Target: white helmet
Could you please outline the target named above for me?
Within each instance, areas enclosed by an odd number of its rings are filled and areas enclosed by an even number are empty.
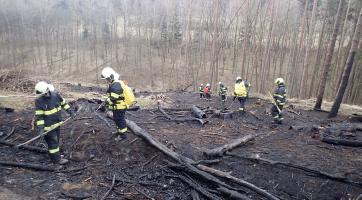
[[[206,87],[209,87],[211,85],[208,83],[207,82]]]
[[[55,89],[54,85],[50,84],[48,84],[48,87],[49,91],[53,92]]]
[[[106,67],[102,70],[101,75],[101,79],[106,79],[111,78],[109,79],[114,79],[114,76],[116,72],[111,68],[110,67]],[[113,74],[113,78],[112,76]]]
[[[38,82],[35,86],[35,90],[36,94],[42,95],[47,93],[49,90],[49,84],[43,81]]]
[[[241,80],[243,79],[239,76],[236,78],[236,81]]]
[[[220,85],[223,83],[221,82],[217,83]]]
[[[201,83],[201,85],[199,86],[201,86],[205,85]]]

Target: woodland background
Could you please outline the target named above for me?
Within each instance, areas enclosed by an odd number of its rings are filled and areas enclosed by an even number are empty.
[[[274,88],[274,79],[281,76],[286,80],[288,96],[303,99],[315,98],[322,75],[322,70],[333,31],[339,0],[114,0],[0,0],[0,72],[9,70],[36,75],[45,75],[52,79],[100,83],[100,71],[105,66],[111,66],[119,71],[121,77],[140,90],[163,90],[188,88],[195,90],[200,83],[211,83],[214,92],[220,80],[228,86],[232,87],[235,77],[240,76],[249,80],[252,85],[252,92],[266,94]],[[325,99],[333,100],[336,94],[351,44],[359,12],[362,6],[362,0],[343,0],[344,4],[341,14],[341,20],[326,85]],[[362,41],[360,40],[348,85],[344,98],[343,103],[362,105]]]

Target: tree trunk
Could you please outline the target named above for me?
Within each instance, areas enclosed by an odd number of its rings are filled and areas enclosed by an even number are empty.
[[[320,82],[318,90],[318,94],[316,103],[314,107],[315,110],[321,110],[321,107],[324,94],[329,70],[330,72],[331,63],[335,45],[339,29],[342,15],[342,12],[344,4],[344,0],[340,0],[337,13],[336,20],[334,26],[334,28],[328,50],[323,69],[322,70]]]
[[[308,35],[307,45],[306,52],[304,59],[303,66],[303,70],[300,87],[301,87],[299,91],[299,98],[303,99],[307,90],[305,89],[309,86],[308,85],[306,81],[306,77],[308,77],[309,59],[310,52],[314,45],[314,36],[315,24],[316,14],[317,4],[317,0],[314,0],[313,5],[312,16],[310,26],[311,27],[309,32]]]
[[[361,36],[362,26],[362,8],[361,8],[360,12],[353,37],[352,44],[350,49],[349,54],[342,77],[342,79],[333,105],[330,113],[327,117],[335,117],[337,114],[340,107],[340,105],[343,99],[344,94],[348,84],[349,79],[353,64],[356,53],[357,53],[358,45]]]

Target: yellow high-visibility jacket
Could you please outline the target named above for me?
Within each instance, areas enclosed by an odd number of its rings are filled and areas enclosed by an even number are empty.
[[[234,95],[238,97],[246,97],[247,95],[247,91],[245,85],[243,81],[236,83],[234,89],[235,87],[234,91]]]

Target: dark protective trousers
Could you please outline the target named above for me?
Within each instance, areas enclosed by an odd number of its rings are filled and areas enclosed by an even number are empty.
[[[122,110],[115,110],[113,111],[113,115],[114,121],[117,127],[117,132],[121,134],[125,133],[127,130],[127,126],[125,116],[126,110],[124,109]]]
[[[50,132],[44,136],[44,140],[45,140],[48,146],[49,156],[52,162],[58,162],[60,159],[59,142],[60,133],[60,129],[58,128],[56,128],[56,129]]]
[[[204,98],[204,94],[203,93],[199,93],[200,95],[200,99]]]
[[[273,117],[274,121],[279,122],[281,122],[283,119],[281,112],[280,114],[276,106],[275,104],[271,109],[271,113]],[[282,112],[283,106],[283,105],[278,105],[279,108]]]
[[[237,97],[238,100],[240,104],[239,111],[245,111],[245,107],[246,97]]]

